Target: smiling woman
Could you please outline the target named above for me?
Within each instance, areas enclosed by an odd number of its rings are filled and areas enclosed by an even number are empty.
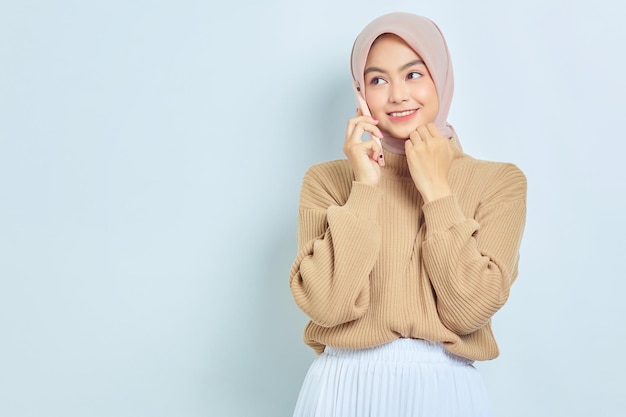
[[[526,216],[526,176],[513,164],[479,161],[462,152],[451,126],[446,121],[453,91],[452,67],[445,41],[435,23],[423,17],[405,13],[391,13],[372,21],[356,39],[352,55],[353,78],[367,106],[348,122],[343,149],[348,159],[319,164],[310,168],[303,179],[299,212],[299,251],[291,270],[290,286],[295,301],[310,319],[305,331],[305,342],[319,354],[306,375],[293,416],[355,417],[368,416],[450,416],[484,417],[492,415],[484,383],[472,362],[495,358],[499,353],[491,327],[491,317],[504,305],[517,274],[520,243]],[[374,138],[363,141],[364,132],[370,132]]]

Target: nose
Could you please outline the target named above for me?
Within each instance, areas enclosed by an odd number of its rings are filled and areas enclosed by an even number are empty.
[[[408,100],[408,86],[403,82],[394,82],[396,83],[391,83],[390,88],[390,92],[389,101],[392,103],[400,103]]]

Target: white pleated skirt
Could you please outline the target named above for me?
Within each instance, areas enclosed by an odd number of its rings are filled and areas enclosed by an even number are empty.
[[[340,349],[329,347],[312,363],[303,383],[295,408],[293,417],[491,417],[492,413],[484,383],[472,361],[452,354],[443,348],[442,344],[413,339],[399,339],[383,345],[365,349]]]

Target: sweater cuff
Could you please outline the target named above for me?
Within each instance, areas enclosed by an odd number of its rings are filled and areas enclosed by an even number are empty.
[[[440,232],[448,230],[454,225],[462,222],[465,220],[465,216],[461,210],[455,195],[452,195],[434,200],[423,205],[423,210],[426,226],[426,239]]]
[[[377,218],[378,213],[383,193],[377,187],[353,181],[350,194],[344,206],[347,209],[356,213],[361,217],[371,219]]]

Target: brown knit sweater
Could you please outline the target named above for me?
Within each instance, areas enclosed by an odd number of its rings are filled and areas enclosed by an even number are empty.
[[[442,342],[450,352],[475,360],[493,359],[499,354],[491,328],[491,318],[507,300],[510,288],[517,275],[520,244],[526,217],[526,178],[518,168],[511,164],[481,161],[464,154],[453,162],[448,178],[453,195],[424,204],[410,176],[405,156],[385,152],[386,166],[382,168],[382,179],[377,187],[356,182],[347,160],[333,161],[312,166],[304,177],[300,200],[298,237],[299,251],[290,273],[290,287],[295,301],[310,319],[303,338],[319,355],[327,344],[339,348],[362,348],[374,346],[402,337]]]

